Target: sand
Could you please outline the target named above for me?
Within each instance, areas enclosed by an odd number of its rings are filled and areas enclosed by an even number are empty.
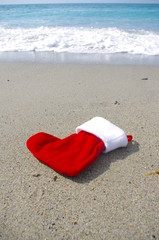
[[[159,68],[154,66],[99,65],[59,64],[0,63],[0,190],[0,239],[6,240],[10,239],[14,240],[75,239],[105,239],[147,239],[159,239],[159,175],[146,176],[147,172],[159,170]],[[97,161],[77,177],[69,178],[60,175],[35,159],[26,147],[26,140],[32,135],[40,131],[44,131],[62,138],[74,132],[76,127],[94,116],[100,116],[105,118],[122,128],[125,132],[133,134],[134,141],[127,148],[117,150],[107,154],[101,154]]]

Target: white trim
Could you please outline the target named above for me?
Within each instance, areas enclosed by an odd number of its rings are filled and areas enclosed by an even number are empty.
[[[106,147],[106,150],[103,152],[106,153],[121,147],[126,147],[128,143],[128,141],[127,136],[123,130],[118,127],[107,120],[101,117],[95,117],[81,125],[76,128],[76,133],[78,133],[81,131],[85,131],[95,135],[103,141]]]

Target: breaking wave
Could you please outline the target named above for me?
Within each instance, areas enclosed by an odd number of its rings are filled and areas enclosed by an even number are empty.
[[[0,27],[0,52],[13,51],[48,51],[59,52],[82,53],[127,53],[132,54],[155,55],[159,55],[159,34],[153,32],[141,30],[135,31],[136,30],[127,31],[116,28],[95,28],[73,27],[49,27],[23,28],[10,28]]]

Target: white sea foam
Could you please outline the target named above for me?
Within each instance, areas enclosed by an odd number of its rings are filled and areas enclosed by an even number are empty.
[[[82,53],[125,53],[134,54],[155,55],[159,55],[159,34],[151,32],[145,31],[126,31],[115,28],[86,28],[64,27],[43,27],[24,29],[26,28],[8,28],[0,27],[0,52],[11,51],[50,51],[59,52]]]

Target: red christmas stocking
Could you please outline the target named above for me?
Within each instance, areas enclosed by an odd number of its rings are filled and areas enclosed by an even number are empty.
[[[125,147],[132,138],[131,136],[127,137],[123,130],[122,130],[105,119],[98,117],[96,117],[76,128],[76,133],[69,136],[63,139],[60,139],[49,134],[41,132],[34,135],[28,139],[27,144],[28,148],[36,158],[53,169],[61,174],[69,176],[75,176],[85,169],[96,160],[101,152],[108,152],[113,150],[119,147]]]

